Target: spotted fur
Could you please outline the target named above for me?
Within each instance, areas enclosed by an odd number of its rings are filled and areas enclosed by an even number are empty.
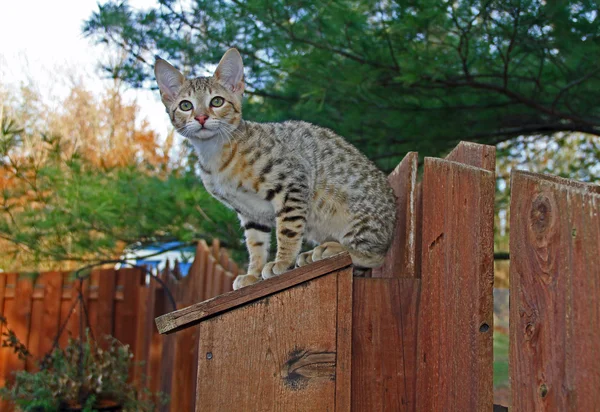
[[[176,130],[190,141],[198,153],[200,176],[207,190],[215,197],[236,211],[243,226],[250,258],[248,275],[237,277],[233,287],[238,288],[285,272],[296,264],[301,265],[345,251],[349,252],[355,265],[368,268],[381,265],[392,240],[395,222],[395,198],[384,174],[352,145],[330,130],[300,121],[277,123],[257,123],[242,120],[243,69],[241,57],[236,49],[230,49],[223,57],[213,76],[188,79],[164,60],[157,59],[155,70],[163,102]],[[270,231],[276,229],[277,249],[275,260],[268,262]],[[321,244],[312,251],[299,255],[303,239]],[[215,97],[222,97],[225,102],[221,107],[210,106]],[[186,99],[194,108],[185,112],[180,105]],[[197,118],[203,115],[208,116],[203,126]]]

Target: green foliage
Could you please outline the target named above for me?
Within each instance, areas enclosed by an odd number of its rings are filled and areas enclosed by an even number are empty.
[[[227,47],[237,46],[245,60],[247,89],[246,118],[263,121],[299,118],[332,128],[350,140],[388,171],[407,150],[418,150],[423,155],[440,154],[455,145],[458,140],[468,140],[494,144],[518,135],[549,134],[559,131],[579,131],[598,135],[600,128],[600,70],[596,62],[600,51],[600,20],[596,1],[486,0],[421,0],[405,2],[350,0],[288,2],[283,0],[240,0],[224,1],[202,0],[182,4],[169,0],[161,0],[155,9],[134,10],[124,1],[106,0],[86,22],[83,32],[96,40],[124,49],[129,57],[117,66],[107,68],[111,75],[123,78],[136,87],[154,86],[152,71],[153,56],[157,53],[192,75],[201,75],[211,71]]]
[[[20,371],[16,373],[14,384],[0,389],[0,396],[14,403],[22,411],[58,411],[62,407],[81,406],[83,411],[90,412],[97,409],[99,405],[108,403],[121,405],[124,411],[153,411],[157,409],[152,394],[147,390],[138,391],[128,380],[129,372],[134,365],[129,347],[122,344],[112,337],[106,337],[107,341],[106,349],[103,349],[88,336],[84,342],[71,339],[65,349],[56,349],[40,364],[40,370],[36,372]],[[159,402],[165,402],[158,394]]]
[[[509,385],[509,336],[499,331],[494,331],[493,338],[494,364],[493,363],[494,375],[493,379],[495,387],[503,387]]]
[[[2,328],[2,342],[1,346],[4,348],[11,348],[16,355],[17,353],[18,359],[24,360],[31,355],[25,344],[20,341],[13,330],[8,327],[6,318],[0,314],[0,328]]]
[[[128,166],[98,167],[76,152],[66,157],[59,137],[47,138],[37,146],[33,155],[21,150],[18,143],[32,137],[7,121],[0,139],[0,237],[4,241],[0,254],[0,264],[5,270],[43,267],[64,261],[85,262],[115,258],[120,248],[130,243],[173,239],[188,241],[197,239],[219,237],[228,247],[241,248],[241,235],[235,214],[224,207],[205,191],[200,181],[193,171],[175,170],[169,173],[153,173],[134,165]]]

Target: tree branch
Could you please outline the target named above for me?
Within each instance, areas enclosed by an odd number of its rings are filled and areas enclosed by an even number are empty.
[[[556,106],[564,94],[570,89],[588,80],[600,72],[600,67],[599,67],[585,75],[580,78],[573,81],[569,83],[561,89],[552,104],[552,110],[554,111]]]

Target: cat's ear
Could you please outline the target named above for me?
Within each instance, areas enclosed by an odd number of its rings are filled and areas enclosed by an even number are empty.
[[[163,102],[166,106],[173,102],[185,79],[181,72],[180,72],[165,60],[162,59],[156,55],[156,59],[154,67],[155,76],[160,90]]]
[[[217,81],[233,92],[241,94],[244,90],[243,67],[242,58],[237,49],[231,47],[224,55],[219,63],[214,75]]]

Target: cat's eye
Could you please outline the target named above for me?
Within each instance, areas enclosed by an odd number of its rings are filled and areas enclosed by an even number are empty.
[[[192,109],[193,107],[193,105],[190,101],[184,100],[180,102],[179,107],[180,109],[184,111],[188,111]]]
[[[220,97],[221,96],[216,96],[211,100],[210,105],[213,107],[221,107],[224,103],[225,102],[224,98]]]

